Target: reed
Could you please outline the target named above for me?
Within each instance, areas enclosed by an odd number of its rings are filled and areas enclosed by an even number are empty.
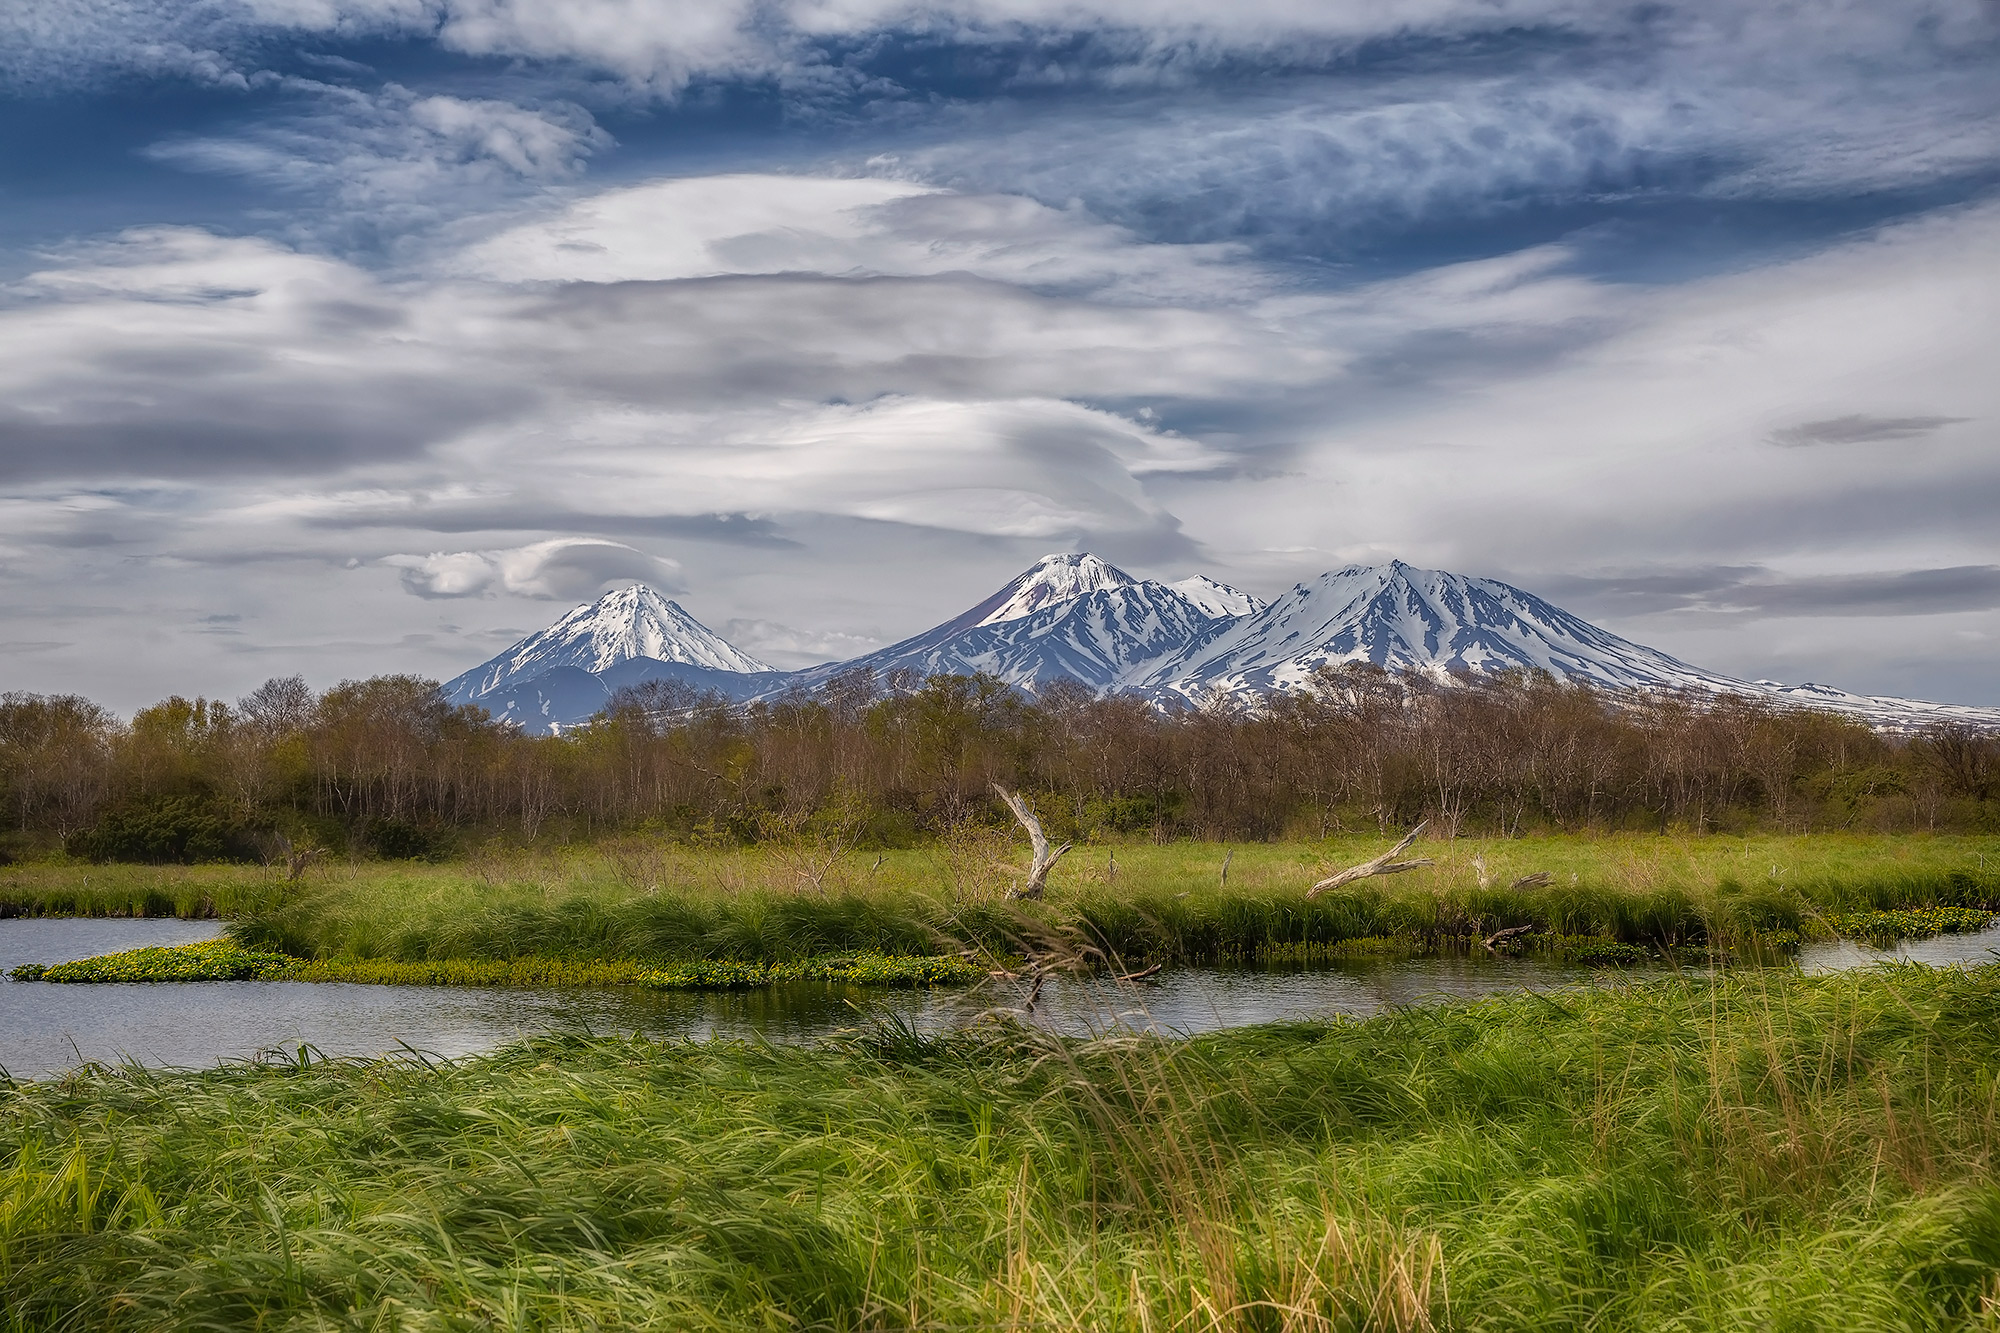
[[[475,1061],[323,1061],[312,1054],[188,1075],[97,1067],[0,1093],[0,1293],[11,1329],[320,1328],[593,1328],[1436,1329],[1993,1328],[1999,1320],[2000,970],[1902,967],[1816,978],[1766,972],[1427,1007],[1366,1021],[1247,1029],[1175,1044],[1140,1038],[1071,1043],[1001,1024],[932,1038],[891,1026],[816,1050],[584,1037],[542,1037]]]

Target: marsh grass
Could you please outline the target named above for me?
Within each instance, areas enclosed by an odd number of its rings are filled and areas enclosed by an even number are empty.
[[[1434,868],[1363,882],[1309,901],[1302,890],[1328,869],[1364,860],[1387,845],[1382,838],[1343,837],[1312,844],[1120,844],[1113,878],[1108,847],[1080,848],[1056,868],[1046,901],[1027,905],[1004,898],[1023,852],[995,830],[967,824],[929,848],[840,854],[830,867],[788,848],[694,848],[636,837],[570,850],[481,851],[462,864],[364,863],[318,867],[298,886],[258,867],[17,867],[0,870],[0,912],[97,915],[135,912],[233,915],[240,944],[310,958],[417,962],[559,958],[664,964],[705,958],[767,963],[863,952],[900,955],[1029,949],[1131,963],[1244,961],[1333,951],[1349,942],[1389,937],[1423,952],[1462,948],[1471,937],[1515,925],[1646,948],[1747,950],[1766,937],[1832,938],[1844,914],[1940,907],[2000,907],[2000,838],[1907,836],[1530,838],[1426,843]],[[1550,882],[1518,891],[1505,886],[1539,872]]]
[[[466,1062],[285,1060],[187,1075],[98,1067],[0,1093],[0,1292],[11,1328],[908,1328],[1231,1330],[1996,1328],[1999,1260],[2000,970],[1901,967],[1819,978],[1763,973],[1425,1007],[1367,1021],[1239,1030],[1175,1044],[1137,1037],[1075,1043],[1000,1024],[933,1038],[891,1025],[818,1050],[551,1036]]]
[[[891,956],[864,954],[774,964],[700,960],[658,968],[626,960],[602,961],[536,958],[501,961],[452,959],[419,961],[331,959],[305,960],[279,953],[249,951],[227,938],[171,947],[151,947],[50,965],[25,964],[10,970],[11,981],[59,984],[162,983],[197,981],[291,981],[410,985],[525,986],[538,987],[637,985],[670,990],[720,990],[805,982],[905,988],[969,983],[986,974],[960,956]]]

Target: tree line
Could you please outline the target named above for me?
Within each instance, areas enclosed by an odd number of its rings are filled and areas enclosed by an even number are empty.
[[[641,831],[707,845],[832,836],[859,847],[915,844],[969,822],[1005,823],[994,783],[1029,792],[1051,833],[1064,838],[1275,839],[1405,827],[1423,818],[1452,834],[1603,830],[1781,831],[2000,829],[2000,738],[1948,727],[1894,737],[1841,717],[1742,698],[1687,694],[1616,695],[1530,673],[1442,682],[1360,665],[1322,672],[1308,690],[1174,711],[1061,683],[1031,698],[990,677],[848,674],[812,692],[744,706],[662,681],[620,694],[592,724],[552,736],[533,736],[445,699],[436,682],[402,674],[344,682],[317,694],[299,677],[274,679],[236,702],[170,697],[125,721],[78,695],[0,694],[0,856],[66,854],[98,860],[182,861],[263,857],[295,844],[384,857],[446,856],[486,840],[565,840]]]

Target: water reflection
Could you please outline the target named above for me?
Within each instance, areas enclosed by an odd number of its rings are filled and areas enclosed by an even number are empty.
[[[538,990],[245,982],[118,985],[0,984],[0,1065],[17,1078],[43,1078],[85,1061],[132,1059],[154,1066],[197,1067],[310,1045],[329,1055],[377,1056],[403,1046],[448,1057],[477,1053],[530,1033],[551,1031],[632,1032],[691,1039],[732,1038],[802,1043],[892,1016],[922,1031],[950,1028],[998,1009],[1059,1031],[1080,1036],[1120,1028],[1185,1034],[1264,1022],[1344,1015],[1362,1017],[1435,996],[1475,997],[1498,992],[1615,983],[1634,974],[1558,967],[1532,959],[1449,958],[1346,963],[1313,970],[1180,969],[1134,985],[1056,976],[1045,985],[1030,1015],[1019,1010],[1028,993],[1021,983],[993,982],[966,990],[904,992],[812,985],[705,994],[616,989]],[[215,935],[216,924],[172,921],[0,921],[0,971],[25,961],[52,962],[152,944],[181,944]],[[1887,954],[1851,944],[1813,946],[1801,954],[1801,966],[1816,973],[1901,956],[1929,962],[1991,961],[2000,941],[1999,930],[1918,942]]]
[[[1799,967],[1809,974],[1851,970],[1887,962],[1908,961],[1937,966],[1985,964],[2000,960],[2000,925],[1975,933],[1937,936],[1929,939],[1903,941],[1888,949],[1879,949],[1851,940],[1803,946],[1798,956]]]

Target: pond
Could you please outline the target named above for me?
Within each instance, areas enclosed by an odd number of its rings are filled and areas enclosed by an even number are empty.
[[[807,985],[721,993],[655,992],[636,988],[547,990],[270,982],[86,985],[0,982],[0,1067],[16,1078],[45,1078],[84,1061],[134,1060],[154,1066],[201,1067],[310,1045],[328,1056],[373,1056],[405,1048],[448,1057],[485,1051],[525,1034],[548,1031],[637,1032],[690,1039],[741,1038],[800,1043],[893,1017],[922,1030],[947,1029],[995,1009],[1019,1012],[1028,994],[1022,983],[992,982],[964,990],[898,991]],[[1026,1018],[1055,1030],[1079,1035],[1119,1028],[1191,1033],[1249,1024],[1337,1015],[1361,1017],[1433,997],[1464,997],[1615,982],[1632,974],[1549,965],[1534,959],[1435,958],[1407,960],[1355,960],[1309,970],[1180,968],[1135,985],[1052,977]],[[149,945],[185,944],[220,933],[213,922],[60,919],[0,921],[0,975],[22,962],[51,963]],[[2000,944],[2000,928],[1916,942],[1885,952],[1846,942],[1803,949],[1799,965],[1809,972],[1864,966],[1893,957],[1940,963],[1992,961]]]

